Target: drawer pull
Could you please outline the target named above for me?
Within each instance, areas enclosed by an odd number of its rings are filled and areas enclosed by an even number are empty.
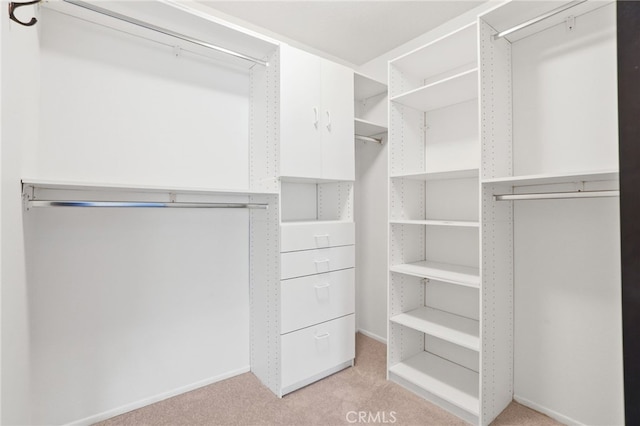
[[[328,247],[331,245],[330,242],[330,234],[321,234],[317,235],[314,235],[315,241],[317,247]]]
[[[316,290],[317,289],[322,289],[327,288],[332,284],[328,283],[324,283],[326,284],[318,284],[314,286]]]
[[[323,260],[316,260],[314,261],[316,268],[316,272],[326,272],[330,270],[330,266],[329,264],[330,260],[329,259],[325,259]],[[322,267],[320,266],[324,264],[326,264],[326,266]]]
[[[330,333],[326,332],[325,333],[318,335],[316,335],[314,336],[316,340],[319,340],[327,338],[330,336]]]

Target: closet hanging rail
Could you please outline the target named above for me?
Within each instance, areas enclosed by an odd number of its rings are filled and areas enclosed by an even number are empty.
[[[550,199],[588,198],[615,197],[619,196],[619,190],[602,190],[600,191],[584,191],[562,192],[538,193],[516,194],[506,194],[494,195],[494,200],[499,201],[535,200]]]
[[[66,3],[79,7],[140,27],[206,48],[212,50],[264,66],[269,66],[268,62],[210,43],[170,30],[115,12],[105,9],[89,3],[75,0],[62,0]],[[26,26],[32,26],[37,22],[37,18],[33,18],[28,22],[23,22],[17,19],[14,14],[15,9],[24,6],[38,3],[42,0],[37,0],[24,3],[19,3],[13,2],[9,3],[9,15],[12,20]]]
[[[32,200],[28,201],[28,208],[43,207],[72,207],[95,208],[209,208],[231,208],[262,209],[268,209],[268,204],[256,203],[216,203],[194,202],[148,202],[94,201],[70,201]]]
[[[355,138],[363,141],[374,142],[381,144],[383,144],[383,142],[382,138],[377,138],[361,135],[356,134],[355,137]]]
[[[119,20],[159,33],[213,50],[264,66],[268,66],[268,62],[213,44],[188,36],[151,24],[108,10],[99,7],[85,2],[73,0],[62,0],[65,2]]]
[[[569,3],[554,9],[544,14],[538,16],[527,21],[493,35],[493,40],[496,40],[535,24],[557,14],[583,3],[588,0],[574,0]]]

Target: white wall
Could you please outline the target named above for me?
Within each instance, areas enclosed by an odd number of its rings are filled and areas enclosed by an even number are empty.
[[[175,392],[249,370],[248,216],[245,211],[127,210],[118,211],[55,209],[22,211],[20,182],[22,178],[196,187],[246,188],[248,184],[248,75],[201,58],[172,56],[171,49],[45,10],[37,27],[25,28],[8,22],[6,13],[2,13],[2,380],[2,424],[57,424],[83,419],[88,423]]]
[[[29,365],[30,339],[28,315],[28,290],[25,275],[25,263],[20,180],[25,162],[25,153],[36,140],[38,132],[37,112],[39,68],[38,56],[24,53],[37,51],[37,32],[9,21],[4,2],[1,15],[2,73],[2,86],[1,173],[1,201],[2,212],[1,233],[2,273],[1,280],[2,304],[1,308],[2,362],[1,368],[2,424],[31,424],[29,406]]]
[[[381,145],[371,142],[356,141],[356,175],[355,198],[356,246],[356,304],[357,328],[364,334],[382,341],[386,341],[387,329],[386,307],[387,301],[386,277],[388,273],[386,244],[387,240],[388,215],[387,196],[388,181],[387,176],[387,144]],[[379,285],[381,281],[386,285]]]

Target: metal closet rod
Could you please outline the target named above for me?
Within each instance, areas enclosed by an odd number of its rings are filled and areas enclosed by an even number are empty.
[[[510,28],[493,35],[493,40],[497,40],[515,32],[530,26],[548,18],[583,3],[588,0],[574,0],[574,1],[554,9],[546,13]]]
[[[104,15],[122,21],[159,33],[194,44],[248,61],[264,66],[269,66],[268,62],[213,44],[197,39],[145,22],[87,3],[75,0],[63,0],[64,2]]]
[[[619,190],[602,190],[600,191],[582,191],[562,192],[540,193],[516,194],[508,194],[494,195],[494,200],[498,201],[536,200],[547,199],[558,199],[581,198],[590,198],[613,197],[619,196]]]
[[[382,138],[377,138],[361,135],[355,134],[355,138],[363,141],[374,142],[381,144],[383,143],[383,142]]]
[[[72,207],[95,208],[210,208],[229,208],[264,209],[268,209],[268,204],[258,203],[216,203],[194,202],[139,202],[117,201],[77,201],[73,200],[63,201],[39,200],[28,201],[28,207]]]

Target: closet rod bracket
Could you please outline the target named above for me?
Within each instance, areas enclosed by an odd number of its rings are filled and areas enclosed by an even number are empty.
[[[33,17],[27,22],[22,21],[15,16],[15,11],[19,8],[25,6],[33,5],[38,3],[42,0],[34,0],[26,2],[22,3],[14,2],[9,2],[8,5],[9,18],[13,21],[21,25],[26,26],[33,26],[38,22],[37,18]]]

